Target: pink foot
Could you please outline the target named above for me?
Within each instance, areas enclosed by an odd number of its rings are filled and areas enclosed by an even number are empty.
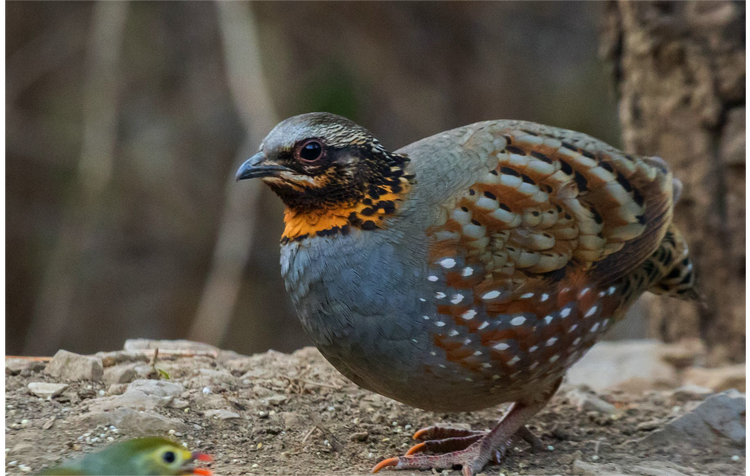
[[[500,463],[505,453],[511,444],[511,438],[516,435],[529,442],[535,450],[543,448],[543,443],[523,424],[545,406],[559,386],[561,379],[550,386],[547,391],[537,395],[529,401],[513,403],[501,421],[491,430],[487,432],[433,426],[417,431],[413,439],[425,440],[408,450],[404,456],[391,458],[382,461],[373,468],[372,472],[376,473],[387,467],[398,469],[449,469],[455,466],[461,466],[463,476],[472,476],[480,472],[489,462]],[[441,454],[421,454],[427,451]]]
[[[382,461],[373,468],[372,472],[376,473],[387,466],[396,469],[417,469],[450,468],[457,466],[462,466],[462,475],[467,476],[472,476],[476,474],[490,461],[499,463],[508,447],[508,443],[489,450],[482,443],[484,437],[480,436],[474,443],[469,444],[465,449],[436,455],[409,455],[391,458]]]

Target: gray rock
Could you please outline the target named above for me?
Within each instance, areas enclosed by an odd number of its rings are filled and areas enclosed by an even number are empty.
[[[139,435],[151,435],[168,432],[169,430],[184,431],[187,429],[187,425],[180,420],[168,418],[151,412],[146,412],[125,408],[121,408],[116,410],[107,412],[101,411],[91,412],[80,416],[75,419],[89,426],[93,427],[97,425],[112,425],[124,431]]]
[[[54,377],[66,380],[73,380],[77,381],[84,380],[100,381],[103,376],[103,367],[100,357],[88,356],[77,354],[63,350],[59,350],[45,368],[45,373]]]
[[[217,409],[215,410],[208,410],[203,413],[205,417],[210,418],[214,417],[221,420],[233,419],[240,418],[240,414],[224,409]]]
[[[120,395],[95,399],[90,403],[89,408],[92,411],[108,411],[120,408],[128,408],[136,410],[152,410],[170,405],[173,399],[183,393],[186,389],[180,384],[168,381],[156,380],[136,380],[129,384],[125,392]]]
[[[111,384],[106,393],[109,395],[119,395],[124,394],[127,389],[127,385],[125,384]]]
[[[30,382],[27,386],[30,392],[39,397],[44,398],[50,398],[59,395],[69,387],[67,384],[54,383],[40,382]]]
[[[287,401],[287,397],[284,395],[278,394],[269,397],[263,400],[268,404],[273,406],[277,406],[281,405]]]
[[[581,411],[593,411],[609,415],[615,415],[618,411],[612,404],[608,403],[600,398],[592,392],[588,391],[586,387],[580,386],[569,389],[565,393],[565,395],[570,401],[574,405]]]
[[[17,375],[22,373],[29,376],[32,372],[44,370],[46,364],[42,361],[27,359],[11,358],[5,360],[6,375]]]
[[[103,381],[107,384],[114,384],[127,383],[131,382],[137,378],[134,364],[126,364],[122,365],[117,365],[104,368]]]
[[[668,445],[695,444],[705,447],[709,445],[717,445],[727,444],[737,447],[744,447],[746,435],[745,420],[746,401],[744,395],[735,390],[730,390],[708,397],[694,409],[669,423],[663,429],[653,432],[641,441],[646,444],[655,445]]]
[[[153,395],[161,397],[175,397],[179,396],[185,391],[185,387],[181,384],[174,382],[163,380],[154,380],[138,379],[129,384],[127,391],[140,391],[148,395]]]
[[[215,394],[203,394],[201,393],[193,398],[192,401],[194,407],[197,411],[201,411],[224,408],[227,404],[226,400],[223,396]]]
[[[179,409],[183,409],[188,407],[190,403],[186,400],[175,398],[169,405],[170,408]]]
[[[92,400],[89,406],[89,410],[94,412],[101,411],[109,411],[123,408],[127,408],[137,410],[151,410],[168,406],[174,397],[161,397],[153,395],[149,395],[137,390],[132,391],[127,391],[121,395],[107,397],[103,397]]]
[[[610,387],[614,387],[631,379],[640,380],[652,388],[657,388],[665,386],[673,386],[677,382],[675,369],[663,361],[664,344],[654,340],[627,340],[614,342],[606,341],[598,343],[578,362],[567,372],[567,383],[574,386],[581,385],[586,385],[598,392]]]

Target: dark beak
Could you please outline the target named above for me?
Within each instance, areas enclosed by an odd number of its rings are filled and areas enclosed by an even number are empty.
[[[266,162],[266,158],[264,152],[259,152],[253,156],[242,164],[238,170],[236,176],[237,181],[245,179],[275,176],[284,171],[291,171],[287,168],[280,165]]]

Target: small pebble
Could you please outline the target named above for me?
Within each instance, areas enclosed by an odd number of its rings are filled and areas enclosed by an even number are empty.
[[[369,437],[369,433],[365,431],[366,432],[361,432],[355,433],[350,436],[350,440],[354,441],[358,441],[362,442],[367,441]]]
[[[740,456],[738,455],[734,455],[731,457],[732,461],[735,461],[736,462],[740,460]]]
[[[23,472],[31,472],[32,468],[28,466],[22,464],[18,466],[19,470],[20,470]]]
[[[555,446],[549,445],[547,447],[548,451],[554,451],[555,448],[553,447]]]
[[[202,393],[204,394],[208,394],[212,393],[211,389],[209,387],[205,387],[202,389]]]

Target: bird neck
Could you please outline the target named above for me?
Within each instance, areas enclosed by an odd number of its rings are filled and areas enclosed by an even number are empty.
[[[320,236],[346,235],[356,228],[367,231],[385,228],[385,218],[395,214],[414,183],[414,175],[405,171],[409,159],[405,156],[389,154],[391,160],[369,177],[359,188],[361,192],[356,197],[337,202],[325,202],[319,208],[296,207],[287,203],[284,220],[285,229],[281,239],[282,244],[303,240],[309,237]]]

